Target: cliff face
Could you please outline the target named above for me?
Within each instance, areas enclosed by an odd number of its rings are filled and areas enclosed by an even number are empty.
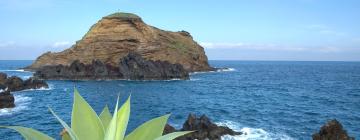
[[[85,65],[91,65],[94,60],[100,61],[106,65],[110,65],[114,67],[118,67],[119,61],[131,52],[135,52],[145,59],[153,61],[165,61],[171,64],[180,64],[187,72],[200,71],[207,71],[212,69],[209,65],[203,48],[193,40],[190,34],[184,31],[176,32],[165,31],[148,25],[143,22],[141,18],[136,15],[127,13],[117,13],[104,17],[94,25],[93,25],[85,36],[70,48],[61,52],[55,53],[48,52],[42,55],[30,66],[26,69],[35,70],[42,68],[40,67],[58,65],[69,66],[76,60]]]

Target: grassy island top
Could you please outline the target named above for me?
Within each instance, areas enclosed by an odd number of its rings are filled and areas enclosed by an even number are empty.
[[[115,12],[117,13],[114,13],[104,17],[105,18],[117,18],[132,19],[141,19],[140,17],[135,14],[131,13],[119,12]]]

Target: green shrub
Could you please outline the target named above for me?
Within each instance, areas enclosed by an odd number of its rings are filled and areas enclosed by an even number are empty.
[[[102,111],[99,116],[96,113],[92,108],[83,98],[75,88],[74,95],[74,100],[71,119],[71,127],[69,126],[61,119],[55,114],[51,108],[49,108],[50,111],[66,130],[66,133],[63,133],[62,140],[171,140],[177,137],[190,133],[191,131],[176,132],[172,133],[162,136],[163,131],[167,121],[170,115],[165,115],[148,121],[141,125],[133,131],[126,136],[125,134],[127,127],[130,114],[130,96],[127,100],[118,110],[118,104],[119,98],[117,101],[114,113],[112,116],[107,106]],[[18,132],[27,140],[55,140],[52,138],[43,133],[33,129],[19,126],[0,126],[0,127],[12,129]]]

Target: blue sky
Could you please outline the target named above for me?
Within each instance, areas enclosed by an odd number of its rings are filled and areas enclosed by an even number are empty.
[[[163,29],[172,31],[185,30],[190,32],[196,41],[204,47],[210,60],[294,60],[349,61],[360,61],[360,1],[356,0],[220,0],[145,0],[36,0],[0,0],[0,59],[4,60],[15,59],[34,59],[42,53],[48,51],[59,51],[69,47],[86,33],[91,25],[104,16],[118,11],[131,12],[140,15],[146,23]]]

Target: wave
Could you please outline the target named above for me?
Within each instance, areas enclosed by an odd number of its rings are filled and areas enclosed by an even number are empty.
[[[0,71],[7,72],[29,72],[31,71],[26,71],[23,69],[18,69],[14,70],[0,70]]]
[[[227,72],[236,71],[236,69],[234,68],[219,68],[215,71],[218,72]]]
[[[29,91],[33,91],[35,90],[38,91],[36,90],[44,91],[53,90],[54,89],[52,84],[50,84],[49,83],[48,88],[43,87],[35,89],[28,89],[20,91],[17,92]]]
[[[14,95],[15,101],[15,105],[17,105],[13,108],[8,108],[0,109],[0,116],[12,115],[14,113],[19,112],[23,110],[27,110],[28,109],[28,105],[32,99],[31,97],[28,97],[20,95]]]
[[[230,121],[226,121],[222,122],[219,122],[215,124],[222,126],[226,126],[236,131],[238,131],[244,133],[241,135],[232,136],[230,135],[225,135],[220,138],[223,140],[294,140],[294,138],[292,138],[286,135],[287,134],[272,133],[268,132],[263,129],[259,128],[243,127],[242,128],[240,124]]]
[[[216,70],[212,71],[205,71],[195,72],[191,72],[190,75],[199,74],[207,73],[222,72],[229,72],[236,71],[236,69],[234,68],[217,68],[215,67]]]

